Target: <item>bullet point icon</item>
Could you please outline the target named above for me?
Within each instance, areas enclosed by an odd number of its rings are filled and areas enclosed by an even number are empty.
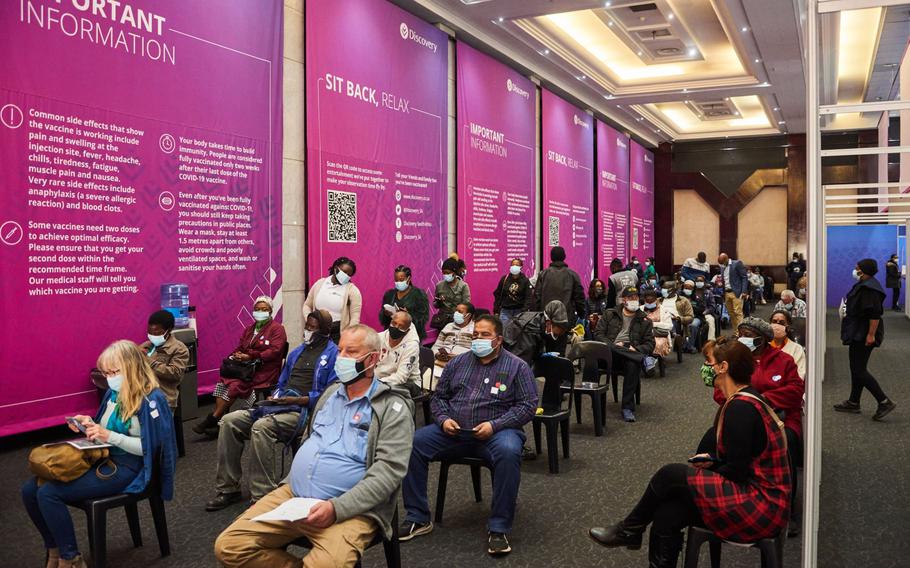
[[[159,139],[159,146],[162,152],[169,154],[173,152],[176,148],[176,144],[175,140],[173,136],[167,133],[161,135]]]
[[[23,231],[21,225],[14,221],[5,221],[0,227],[0,241],[7,245],[12,246],[17,245],[23,239]]]
[[[20,108],[16,104],[9,103],[0,108],[0,121],[5,126],[12,129],[17,129],[22,123],[24,119],[24,116]]]

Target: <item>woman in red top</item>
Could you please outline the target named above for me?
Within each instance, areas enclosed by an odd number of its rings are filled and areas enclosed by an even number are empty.
[[[216,429],[218,422],[231,408],[235,400],[240,399],[250,406],[255,402],[255,390],[270,387],[277,383],[287,346],[287,336],[284,326],[272,319],[272,298],[263,295],[256,298],[253,307],[254,322],[245,329],[236,348],[230,357],[240,361],[258,361],[258,365],[252,380],[248,382],[236,379],[221,377],[214,390],[215,410],[193,427],[194,432],[201,434]]]
[[[705,363],[701,371],[705,384],[722,393],[725,401],[715,419],[714,442],[707,452],[689,458],[693,465],[667,464],[652,477],[638,504],[624,520],[607,528],[591,528],[590,536],[605,547],[625,547],[632,550],[640,549],[644,531],[650,523],[649,566],[653,568],[676,568],[683,540],[682,529],[692,525],[705,526],[724,539],[747,543],[777,535],[787,523],[789,513],[790,479],[786,439],[782,424],[763,397],[748,384],[753,376],[754,359],[743,344],[728,338],[721,338],[716,342],[710,341],[704,346]]]

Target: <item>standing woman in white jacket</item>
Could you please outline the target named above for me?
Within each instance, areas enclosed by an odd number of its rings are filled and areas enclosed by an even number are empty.
[[[316,281],[309,292],[303,306],[303,317],[304,321],[311,312],[320,309],[326,309],[331,315],[333,321],[331,335],[332,341],[339,342],[341,332],[349,327],[360,323],[362,304],[362,294],[351,280],[356,272],[356,265],[353,260],[346,257],[340,257],[334,261],[329,271],[329,275]]]

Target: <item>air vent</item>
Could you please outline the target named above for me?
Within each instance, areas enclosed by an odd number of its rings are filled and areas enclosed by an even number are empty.
[[[726,99],[721,100],[699,101],[686,101],[686,105],[702,120],[708,121],[717,120],[728,120],[740,118],[739,112],[735,105],[730,101]]]
[[[662,48],[657,50],[657,54],[662,57],[671,57],[679,55],[683,51],[679,48],[675,47],[668,47]]]
[[[701,52],[685,26],[684,15],[674,15],[674,11],[667,0],[645,1],[625,0],[620,6],[616,1],[594,11],[606,27],[646,64],[693,61],[703,59]]]
[[[657,10],[657,5],[654,3],[647,3],[645,4],[641,4],[637,5],[629,6],[629,10],[636,13],[642,12],[653,11]]]
[[[671,37],[673,35],[671,30],[668,28],[663,28],[661,29],[656,29],[648,31],[640,31],[636,33],[640,40],[645,41],[652,41],[656,39]]]

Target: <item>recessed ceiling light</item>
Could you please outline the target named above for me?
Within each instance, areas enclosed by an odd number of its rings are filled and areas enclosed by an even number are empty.
[[[604,5],[606,7],[610,7],[612,3],[613,2],[607,1],[606,1]]]
[[[637,121],[641,121],[644,120],[640,117],[637,117],[636,119]]]
[[[586,79],[586,76],[585,75],[581,75],[577,78],[580,80],[582,80]]]
[[[504,18],[503,17],[499,17],[498,20],[498,22],[502,23],[504,20]]]
[[[697,50],[693,48],[690,48],[688,54],[690,55],[688,56],[695,57],[697,54]]]
[[[672,12],[668,14],[668,18],[669,20],[673,20],[674,19],[674,15]]]
[[[764,82],[763,82],[761,86],[765,87],[769,87],[770,85],[770,83],[766,81]]]
[[[612,27],[614,25],[613,21],[609,21],[608,24],[608,26]]]
[[[682,91],[683,93],[687,93],[688,91],[688,89],[687,88],[683,88]]]
[[[743,32],[747,32],[748,31],[748,27],[745,27],[745,26],[741,28],[742,33]]]
[[[761,59],[759,58],[757,58],[753,61],[755,61],[755,63],[760,63]]]
[[[778,121],[779,126],[780,125],[784,125],[785,123],[785,121],[781,120],[782,121]]]
[[[642,51],[638,51],[637,54],[638,56],[642,56],[643,54],[643,52]]]
[[[773,110],[774,111],[776,112],[780,110],[780,108],[778,107],[774,107]]]

